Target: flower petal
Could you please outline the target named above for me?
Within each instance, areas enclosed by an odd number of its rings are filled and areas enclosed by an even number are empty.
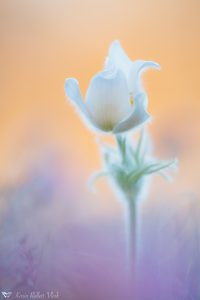
[[[125,118],[129,114],[131,107],[129,100],[129,93],[126,79],[122,71],[118,70],[112,71],[104,69],[106,70],[98,73],[91,81],[86,97],[86,104],[87,108],[95,120],[98,125],[105,131],[111,131],[115,125]]]
[[[159,70],[160,68],[159,64],[155,62],[151,61],[138,60],[134,62],[132,62],[132,66],[131,66],[129,75],[128,80],[128,84],[130,92],[133,94],[133,98],[134,97],[138,94],[143,93],[145,92],[142,86],[141,77],[144,71],[149,70],[147,69],[153,68]]]
[[[83,117],[86,117],[86,121],[88,121],[95,127],[99,128],[97,124],[95,122],[87,108],[81,94],[78,82],[75,78],[67,78],[65,82],[65,93],[76,106],[81,113]]]
[[[125,52],[122,48],[120,42],[118,41],[114,41],[111,45],[109,49],[109,53],[108,57],[106,61],[106,67],[110,68],[114,66],[116,68],[122,70],[126,77],[128,82],[129,92],[133,94],[135,98],[136,94],[144,92],[141,81],[141,76],[143,72],[151,68],[157,69],[161,69],[158,63],[151,61],[138,60],[133,62],[129,58]]]
[[[127,55],[122,48],[120,42],[116,40],[111,45],[109,49],[109,54],[106,62],[106,66],[112,65],[110,66],[115,66],[115,68],[122,70],[128,80],[130,70],[132,63],[128,56]]]
[[[132,112],[129,116],[114,127],[113,132],[115,134],[121,133],[132,129],[142,124],[147,121],[150,117],[150,116],[146,110],[145,104],[146,102],[146,96],[143,92],[143,94],[136,95],[138,96],[134,99],[134,107]]]

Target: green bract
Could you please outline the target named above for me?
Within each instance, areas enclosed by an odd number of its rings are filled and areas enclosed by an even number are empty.
[[[104,146],[103,152],[104,154],[105,169],[95,175],[93,179],[95,180],[101,176],[105,176],[107,175],[111,176],[114,181],[121,190],[126,196],[131,195],[132,197],[134,193],[138,193],[140,189],[144,178],[154,173],[159,173],[160,175],[164,175],[163,171],[175,165],[176,160],[161,162],[153,159],[149,159],[149,155],[145,153],[145,148],[143,144],[143,140],[144,132],[142,131],[138,140],[137,144],[134,146],[127,137],[121,135],[117,135],[116,138],[118,147],[114,148]]]

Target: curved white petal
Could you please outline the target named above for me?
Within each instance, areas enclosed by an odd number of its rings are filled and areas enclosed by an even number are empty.
[[[65,82],[65,87],[64,87],[66,95],[68,96],[71,101],[75,104],[78,109],[82,114],[83,117],[86,117],[87,122],[88,121],[94,126],[98,128],[99,128],[98,126],[93,119],[84,102],[81,94],[78,82],[75,78],[67,78]]]
[[[156,69],[160,69],[160,67],[158,63],[151,61],[138,60],[134,62],[133,62],[131,66],[129,75],[128,80],[128,84],[130,92],[133,94],[133,97],[140,93],[144,93],[144,91],[141,80],[141,76],[143,73],[144,72],[151,68]]]
[[[88,110],[91,114],[95,121],[102,130],[107,131],[112,131],[113,127],[128,115],[130,111],[131,107],[129,100],[129,93],[126,79],[122,71],[119,70],[117,71],[104,70],[93,77],[87,92],[86,99],[86,105]]]
[[[106,62],[106,66],[115,66],[115,68],[122,70],[128,80],[128,78],[129,74],[132,63],[128,56],[127,55],[122,48],[120,42],[116,40],[111,45],[109,49],[109,52],[108,57]]]
[[[115,134],[121,133],[132,129],[142,124],[147,121],[150,117],[150,116],[146,110],[145,104],[146,102],[146,96],[143,92],[143,94],[136,95],[138,96],[134,99],[134,105],[132,113],[125,119],[123,120],[118,124],[114,127],[113,132]]]

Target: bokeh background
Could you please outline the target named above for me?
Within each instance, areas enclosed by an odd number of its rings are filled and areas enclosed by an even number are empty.
[[[143,76],[144,83],[149,95],[149,110],[154,118],[149,128],[153,141],[156,155],[161,158],[179,157],[179,171],[175,174],[173,183],[168,183],[161,178],[154,176],[149,194],[142,208],[144,247],[140,282],[134,299],[169,299],[199,299],[198,281],[199,272],[199,205],[200,101],[199,75],[200,63],[200,3],[196,0],[161,1],[157,0],[83,0],[42,0],[0,0],[0,9],[0,187],[0,287],[14,292],[37,290],[59,291],[61,299],[127,299],[133,292],[127,282],[124,270],[124,234],[122,206],[117,200],[110,186],[103,179],[96,184],[97,191],[94,195],[86,186],[90,174],[102,166],[95,135],[86,128],[70,104],[64,100],[64,80],[67,76],[79,78],[81,89],[85,95],[91,76],[102,68],[110,43],[118,38],[131,59],[155,60],[163,67],[160,72],[150,71]]]

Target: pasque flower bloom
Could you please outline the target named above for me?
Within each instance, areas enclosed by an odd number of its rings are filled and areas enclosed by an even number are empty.
[[[102,145],[102,153],[104,160],[104,166],[102,170],[94,174],[90,183],[102,176],[108,176],[112,181],[114,188],[123,202],[126,213],[125,218],[126,230],[125,235],[126,239],[127,269],[131,280],[139,281],[136,277],[140,264],[142,236],[138,224],[140,221],[139,206],[142,198],[147,190],[147,177],[154,173],[163,173],[164,170],[174,165],[174,160],[169,162],[160,162],[148,156],[147,146],[143,141],[144,129],[141,133],[137,143],[130,140],[124,133],[142,124],[148,120],[150,116],[147,110],[148,106],[148,98],[141,81],[141,74],[146,70],[150,68],[159,69],[159,65],[152,61],[147,61],[139,60],[132,62],[128,57],[117,40],[110,45],[108,56],[105,63],[105,68],[94,76],[91,81],[84,102],[80,91],[78,81],[73,78],[67,79],[65,85],[65,92],[70,99],[77,107],[84,118],[98,130],[115,134],[117,148],[109,145]]]
[[[105,132],[111,132],[115,134],[125,132],[136,127],[148,120],[150,116],[147,110],[148,101],[146,93],[141,83],[141,74],[146,70],[150,68],[159,69],[159,64],[152,61],[142,61],[144,60],[131,61],[126,54],[118,41],[114,41],[110,47],[108,56],[105,64],[105,68],[94,76],[91,81],[84,102],[80,91],[78,81],[73,78],[66,79],[65,86],[65,90],[66,94],[77,107],[84,117],[96,128]]]

